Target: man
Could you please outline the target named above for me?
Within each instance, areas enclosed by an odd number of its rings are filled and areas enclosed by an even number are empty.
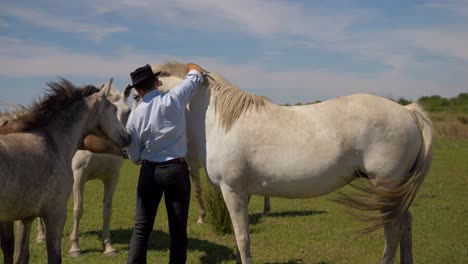
[[[202,70],[198,65],[190,63],[187,66],[187,76],[181,83],[163,95],[156,89],[160,84],[157,77],[161,72],[154,73],[149,65],[138,68],[130,74],[134,87],[143,100],[140,104],[131,114],[127,124],[127,130],[133,139],[127,149],[128,158],[136,163],[141,163],[139,179],[137,189],[137,199],[134,229],[132,235],[127,263],[146,263],[147,246],[149,237],[152,231],[157,209],[163,194],[164,194],[169,224],[170,242],[170,263],[185,263],[187,254],[187,223],[190,195],[190,184],[188,168],[183,158],[187,151],[187,144],[185,122],[185,110],[188,102],[198,87],[203,81]]]

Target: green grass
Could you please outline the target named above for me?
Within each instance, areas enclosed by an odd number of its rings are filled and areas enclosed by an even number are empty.
[[[263,197],[252,197],[250,206],[251,236],[251,249],[254,263],[313,263],[317,264],[334,263],[378,263],[383,249],[383,235],[381,230],[362,237],[356,232],[367,224],[358,222],[345,213],[346,209],[330,200],[332,194],[320,198],[295,200],[272,198],[272,213],[266,218],[260,218],[263,206]],[[435,143],[434,157],[432,169],[411,208],[414,216],[413,229],[413,251],[415,263],[468,263],[468,140],[438,139]],[[85,213],[82,219],[80,240],[83,256],[75,259],[68,256],[68,251],[70,244],[68,237],[71,229],[71,202],[62,245],[64,263],[125,263],[134,217],[135,192],[138,168],[126,161],[122,169],[121,178],[114,199],[114,211],[111,226],[111,235],[118,254],[113,257],[103,256],[100,243],[102,199],[102,184],[97,181],[87,183],[85,194]],[[233,235],[218,236],[208,224],[197,225],[197,205],[192,196],[188,227],[189,241],[188,263],[235,263],[235,245]],[[164,203],[161,203],[150,244],[148,263],[168,263],[168,233]],[[35,229],[34,227],[31,242],[31,263],[46,263],[45,244],[34,243]]]

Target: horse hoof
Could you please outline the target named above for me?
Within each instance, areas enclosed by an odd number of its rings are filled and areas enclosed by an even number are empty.
[[[197,222],[197,224],[204,224],[205,223],[203,219],[198,219]]]
[[[70,256],[74,258],[80,257],[81,255],[81,251],[72,251],[74,252],[69,252]]]
[[[45,239],[44,237],[38,238],[40,237],[36,238],[36,243],[40,243],[38,244],[43,243],[44,243]]]
[[[104,255],[107,256],[113,256],[117,255],[117,253],[114,249],[114,251],[106,252],[104,252]]]

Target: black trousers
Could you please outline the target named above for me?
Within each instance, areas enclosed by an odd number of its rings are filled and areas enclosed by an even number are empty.
[[[191,188],[187,164],[182,160],[163,164],[153,164],[143,163],[140,170],[140,174],[137,189],[137,199],[136,206],[135,223],[130,244],[127,263],[147,263],[146,259],[147,253],[148,241],[152,231],[158,207],[163,194],[164,194],[169,226],[170,240],[170,258],[169,263],[177,264],[186,262],[187,252],[187,222]]]

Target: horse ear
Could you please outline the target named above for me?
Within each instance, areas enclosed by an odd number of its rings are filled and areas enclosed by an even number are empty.
[[[126,85],[128,86],[124,89],[123,94],[125,99],[126,99],[130,96],[132,89],[133,88],[129,85]]]
[[[113,79],[112,77],[107,85],[108,86],[102,86],[100,91],[99,94],[104,97],[107,97],[109,95],[112,85]]]

